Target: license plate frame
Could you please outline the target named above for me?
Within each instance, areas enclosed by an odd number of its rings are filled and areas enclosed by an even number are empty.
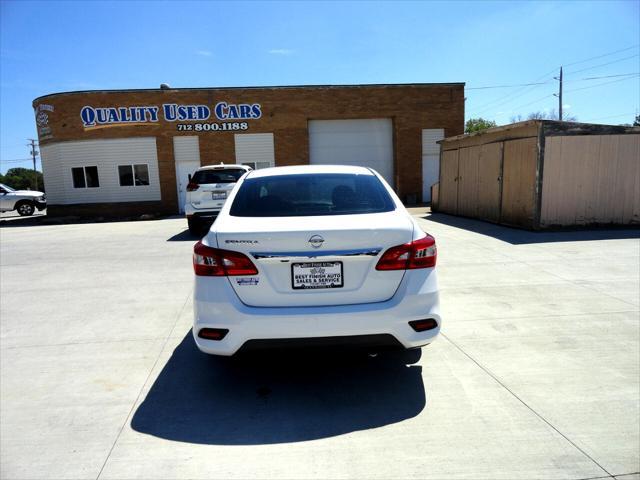
[[[227,192],[223,191],[212,191],[211,194],[211,199],[214,200],[226,200],[227,196]]]
[[[343,261],[326,261],[324,262],[297,262],[291,264],[291,285],[293,290],[317,290],[326,289],[343,288],[344,284],[344,280]],[[296,274],[301,275],[309,275],[316,274],[318,273],[309,271],[314,268],[323,268],[321,269],[331,268],[335,271],[329,273],[334,276],[337,272],[335,272],[336,267],[339,269],[339,283],[327,282],[321,282],[315,284],[308,279],[296,281]],[[302,269],[308,269],[309,273],[300,270]]]

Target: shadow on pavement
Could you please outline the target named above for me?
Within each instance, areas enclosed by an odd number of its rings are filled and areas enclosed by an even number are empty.
[[[490,236],[502,241],[517,245],[521,244],[586,241],[596,240],[640,238],[640,228],[619,228],[609,229],[599,228],[587,230],[580,229],[557,231],[529,231],[495,224],[483,221],[439,213],[433,213],[422,218],[426,220],[466,230],[483,235]]]
[[[325,350],[303,354],[292,351],[272,351],[230,358],[209,356],[199,352],[189,332],[176,349],[134,415],[131,424],[133,430],[170,440],[202,444],[235,445],[271,444],[319,439],[396,423],[417,416],[425,407],[426,399],[420,366],[408,365],[419,361],[421,350],[382,353],[374,359],[363,353],[342,353]]]
[[[42,212],[36,212],[31,216],[20,216],[17,214],[9,213],[11,214],[3,214],[0,218],[0,227],[21,227],[28,226],[41,225],[47,219],[46,210]]]
[[[186,241],[195,242],[199,240],[203,237],[206,232],[204,232],[200,235],[196,235],[191,233],[187,228],[186,230],[174,235],[166,240],[169,242],[178,241]]]

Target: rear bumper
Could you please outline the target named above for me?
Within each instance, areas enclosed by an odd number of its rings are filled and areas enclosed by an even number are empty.
[[[209,211],[205,212],[187,213],[186,216],[188,218],[200,220],[205,220],[210,221],[215,220],[219,213],[218,211],[212,211],[210,212]]]
[[[193,207],[191,203],[185,203],[185,214],[187,217],[210,218],[215,218],[219,213],[223,205],[223,204],[215,207],[198,209]]]
[[[238,352],[250,352],[264,350],[289,348],[292,349],[301,349],[332,348],[337,349],[346,348],[350,349],[359,347],[364,348],[371,348],[389,350],[400,349],[404,349],[403,345],[393,336],[386,334],[371,335],[338,336],[330,337],[304,338],[269,339],[249,340],[245,342]]]
[[[323,307],[251,307],[241,303],[226,277],[196,277],[194,296],[194,321],[193,334],[198,348],[205,353],[221,355],[232,355],[251,341],[268,340],[273,341],[328,338],[341,344],[349,343],[351,337],[378,335],[391,335],[403,348],[414,348],[429,344],[438,334],[441,327],[437,281],[435,269],[408,270],[393,298],[383,302]],[[200,339],[197,333],[203,328],[222,328],[230,330],[222,341]],[[438,328],[423,332],[416,332],[409,326],[408,321],[432,318],[438,322]],[[274,342],[261,342],[267,345]]]

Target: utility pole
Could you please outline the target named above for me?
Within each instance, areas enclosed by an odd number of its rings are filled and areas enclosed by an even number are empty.
[[[559,121],[562,121],[563,116],[562,107],[563,101],[562,103],[563,87],[563,69],[561,65],[560,70],[560,72],[559,77],[555,77],[553,78],[559,81],[559,90],[558,94],[552,94],[555,96],[559,98],[559,102],[558,111]]]
[[[26,145],[31,147],[31,153],[33,160],[33,166],[35,185],[35,189],[37,192],[38,188],[38,180],[36,166],[36,157],[38,153],[36,150],[36,140],[34,139],[28,139],[30,143]]]
[[[559,121],[562,121],[563,117],[563,113],[562,111],[563,103],[562,97],[563,91],[563,70],[561,65],[560,69],[559,84]]]

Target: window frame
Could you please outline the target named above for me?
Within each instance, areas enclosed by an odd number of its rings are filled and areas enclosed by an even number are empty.
[[[120,164],[116,165],[116,172],[118,177],[119,183],[119,187],[123,188],[130,188],[134,187],[138,188],[143,187],[151,187],[151,177],[150,172],[149,163],[136,163],[134,164]],[[136,185],[135,178],[135,166],[145,166],[147,170],[148,184],[146,185]],[[120,167],[130,167],[132,176],[132,180],[133,184],[131,185],[122,185],[121,181],[120,172]]]
[[[267,161],[246,161],[240,164],[252,168],[252,170],[260,170],[264,168],[272,168],[275,166],[273,162]],[[268,166],[260,168],[257,167],[258,163],[261,163],[268,164]]]
[[[97,165],[84,165],[80,166],[73,166],[70,168],[71,178],[71,184],[74,189],[90,189],[101,188],[99,176],[100,178],[99,170]],[[96,176],[97,186],[89,186],[86,168],[96,168]],[[82,169],[84,182],[84,186],[75,186],[74,169]]]
[[[367,175],[352,173],[343,173],[332,172],[328,173],[308,173],[286,174],[271,176],[264,176],[245,179],[237,191],[229,210],[228,214],[233,217],[254,218],[290,218],[307,216],[309,217],[376,214],[396,211],[398,208],[388,188],[375,174]],[[301,211],[297,205],[304,205],[306,201],[296,203],[294,199],[283,198],[277,193],[270,193],[279,188],[267,190],[266,182],[285,182],[290,181],[311,183],[324,181],[326,178],[336,182],[353,181],[354,185],[353,192],[357,194],[365,188],[372,192],[371,199],[375,200],[373,196],[378,195],[381,202],[380,207],[367,210],[337,208],[333,200],[331,204],[327,203],[327,210],[319,209],[315,212],[307,209]],[[265,210],[261,207],[268,197],[274,202],[284,200],[283,206],[276,207],[271,210]],[[332,187],[332,192],[339,186],[350,186],[342,183]],[[260,186],[259,195],[249,189],[256,191]],[[261,195],[264,189],[265,195]],[[253,207],[247,207],[250,203]]]

